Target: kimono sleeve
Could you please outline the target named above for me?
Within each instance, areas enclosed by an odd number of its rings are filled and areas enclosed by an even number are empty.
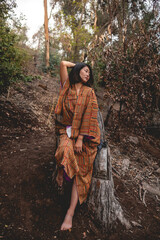
[[[97,99],[93,89],[92,90],[87,97],[86,102],[86,106],[85,110],[83,114],[80,130],[80,133],[78,134],[88,136],[91,138],[96,138],[98,133],[97,128],[99,128],[97,117],[98,112],[98,108]]]

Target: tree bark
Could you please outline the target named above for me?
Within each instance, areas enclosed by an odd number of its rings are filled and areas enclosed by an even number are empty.
[[[95,161],[93,175],[92,180],[89,197],[88,198],[88,205],[89,209],[93,212],[95,216],[102,224],[105,227],[106,231],[112,228],[115,223],[115,221],[119,220],[126,228],[130,228],[131,226],[129,222],[124,216],[123,210],[122,209],[114,194],[114,184],[112,174],[111,158],[110,151],[109,147],[105,141],[105,134],[104,125],[101,113],[99,111],[98,113],[98,120],[101,132],[101,142]]]
[[[82,0],[81,2],[82,6],[82,10],[81,15],[78,26],[75,37],[75,43],[74,54],[73,61],[75,62],[79,61],[79,46],[80,48],[79,44],[80,46],[79,40],[80,42],[79,37],[79,31],[81,30],[82,24],[82,20],[85,10],[85,8],[87,1]]]
[[[44,23],[45,37],[45,46],[46,60],[46,66],[48,69],[49,65],[49,40],[48,25],[48,19],[47,4],[47,0],[44,0]]]

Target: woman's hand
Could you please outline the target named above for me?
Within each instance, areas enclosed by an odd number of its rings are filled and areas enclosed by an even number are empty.
[[[79,135],[77,139],[76,143],[74,147],[74,150],[78,153],[82,153],[83,137],[82,135]]]

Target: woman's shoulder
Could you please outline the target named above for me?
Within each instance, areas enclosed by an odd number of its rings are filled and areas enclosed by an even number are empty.
[[[85,86],[84,89],[83,96],[84,94],[87,98],[91,99],[89,98],[96,98],[95,92],[93,88],[88,86]]]
[[[91,87],[84,85],[84,89],[89,92],[91,92],[95,90]]]
[[[95,94],[95,92],[93,88],[88,86],[85,86],[84,84],[85,91],[89,93],[87,94]]]

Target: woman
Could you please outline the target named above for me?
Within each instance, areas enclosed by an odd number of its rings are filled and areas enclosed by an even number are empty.
[[[89,65],[82,63],[75,64],[67,61],[62,61],[60,65],[60,71],[61,89],[57,105],[55,109],[55,114],[61,115],[61,119],[58,124],[58,126],[60,137],[60,142],[55,155],[57,163],[58,169],[56,180],[59,186],[62,186],[63,182],[63,176],[70,179],[73,179],[72,191],[71,196],[70,206],[67,212],[63,223],[60,230],[69,230],[72,226],[72,220],[76,206],[79,199],[80,205],[86,200],[91,182],[93,168],[93,164],[97,151],[97,147],[100,142],[100,130],[98,125],[97,116],[98,109],[97,100],[94,91],[90,86],[93,82],[92,70]],[[71,67],[72,69],[68,77],[67,68]]]

